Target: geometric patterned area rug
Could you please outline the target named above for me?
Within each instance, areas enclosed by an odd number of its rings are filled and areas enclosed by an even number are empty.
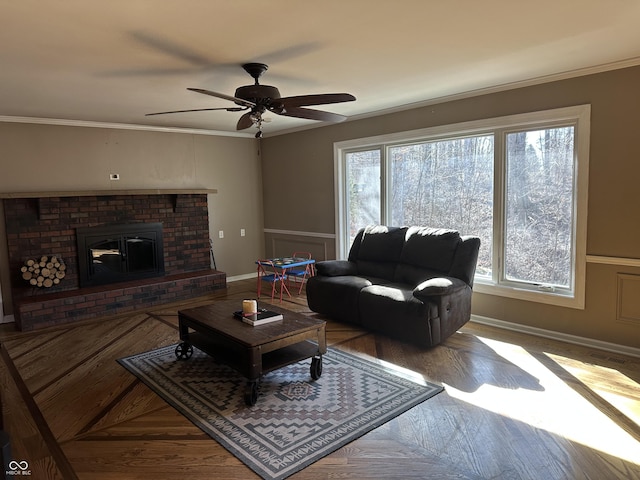
[[[318,380],[311,380],[309,359],[263,375],[258,400],[254,406],[248,406],[243,399],[247,380],[233,369],[215,362],[213,358],[195,348],[190,360],[176,360],[174,345],[120,359],[120,363],[193,423],[217,441],[264,479],[282,479],[287,477],[442,391],[442,387],[425,381],[421,375],[369,361],[330,347],[322,360],[322,374]]]

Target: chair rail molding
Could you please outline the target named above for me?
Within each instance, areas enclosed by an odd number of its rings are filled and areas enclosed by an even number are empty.
[[[613,265],[635,267],[640,268],[640,259],[635,258],[617,257],[608,256],[590,255],[586,256],[587,263]]]
[[[285,235],[324,238],[334,239],[337,236],[333,233],[325,233],[313,232],[297,231],[278,229],[264,228],[263,231],[264,233]]]

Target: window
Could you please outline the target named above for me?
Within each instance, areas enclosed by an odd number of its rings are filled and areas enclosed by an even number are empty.
[[[586,190],[588,174],[589,105],[499,118],[345,142],[336,144],[337,250],[344,259],[358,230],[367,224],[418,225],[457,229],[464,235],[478,235],[482,243],[474,285],[475,291],[578,308],[584,308],[584,280],[586,237]]]

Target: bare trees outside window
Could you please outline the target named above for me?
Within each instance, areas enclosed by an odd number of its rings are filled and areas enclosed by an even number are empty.
[[[349,236],[349,245],[353,242],[359,229],[367,225],[381,223],[381,193],[380,189],[381,175],[381,153],[379,149],[346,153],[346,176],[349,182],[348,186]]]
[[[507,152],[506,157],[507,166],[505,237],[505,275],[508,280],[545,284],[551,286],[569,287],[571,283],[574,198],[573,194],[574,176],[574,127],[564,127],[509,133],[506,137]]]
[[[464,234],[478,235],[482,240],[477,270],[479,274],[491,277],[491,256],[493,224],[493,167],[494,145],[492,134],[389,147],[391,181],[389,197],[390,209],[390,223],[394,225],[415,225],[455,229]]]

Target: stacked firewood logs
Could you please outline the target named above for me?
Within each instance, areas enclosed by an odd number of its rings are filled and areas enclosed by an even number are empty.
[[[28,259],[21,268],[22,278],[30,283],[32,286],[49,288],[60,283],[65,276],[66,265],[63,260],[55,256],[43,256],[38,259]]]

